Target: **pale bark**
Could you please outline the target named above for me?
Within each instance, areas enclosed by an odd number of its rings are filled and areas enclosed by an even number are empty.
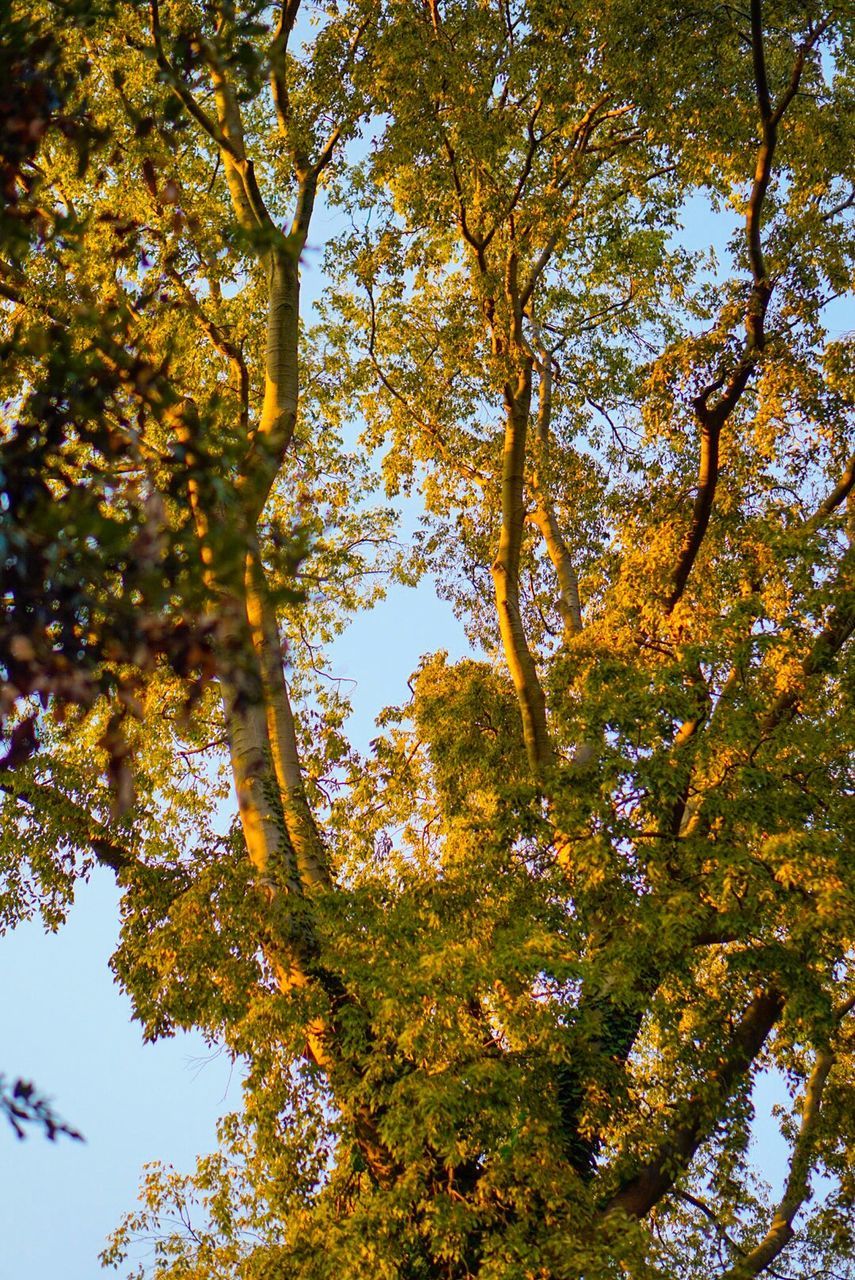
[[[288,847],[287,834],[276,788],[271,785],[273,774],[265,711],[260,699],[242,691],[230,680],[221,676],[221,687],[231,763],[240,816],[249,856],[262,884],[272,891],[282,888],[296,894],[300,886],[293,854]]]
[[[260,515],[291,442],[297,418],[299,386],[298,338],[299,334],[299,269],[293,250],[271,250],[267,260],[268,285],[267,324],[264,367],[265,379],[260,418],[241,469],[238,490],[245,507],[248,521],[253,526]]]
[[[245,230],[264,232],[258,255],[267,272],[267,314],[263,394],[258,425],[250,440],[237,485],[248,548],[244,598],[230,606],[240,614],[239,629],[247,628],[239,659],[256,663],[257,697],[248,696],[223,678],[223,697],[236,791],[249,854],[262,879],[269,879],[275,862],[289,892],[296,892],[303,885],[329,882],[323,848],[306,798],[274,611],[270,603],[254,530],[294,435],[299,397],[299,258],[312,214],[320,164],[307,168],[303,157],[295,157],[299,187],[293,227],[287,237],[274,226],[256,185],[251,161],[247,157],[239,103],[224,69],[216,40],[204,45],[216,106],[216,123],[201,121],[218,145],[236,217]],[[208,546],[208,523],[213,515],[197,495],[191,495],[203,556],[213,575]],[[163,58],[159,27],[155,27],[159,52]],[[296,9],[295,5],[286,22],[290,29]]]
[[[561,531],[551,503],[538,491],[536,495],[536,506],[530,518],[540,532],[558,580],[559,592],[557,603],[562,622],[565,642],[582,631],[581,606],[577,579],[568,548]]]
[[[304,887],[320,885],[328,886],[331,882],[325,849],[307,797],[296,735],[296,727],[283,667],[281,643],[274,609],[270,599],[258,550],[254,549],[247,557],[247,587],[248,613],[262,679],[267,731],[285,825],[296,859],[300,880]]]
[[[280,792],[275,772],[264,698],[264,676],[255,647],[248,604],[239,584],[220,579],[210,535],[211,524],[217,517],[217,507],[203,468],[194,465],[193,453],[198,422],[194,404],[185,400],[173,415],[174,431],[188,453],[188,499],[196,530],[205,584],[220,610],[220,686],[228,747],[241,825],[249,858],[257,874],[257,884],[271,905],[273,917],[285,922],[303,894],[297,858],[286,826]],[[284,992],[305,983],[307,975],[303,957],[293,940],[281,936],[264,948]],[[325,1056],[322,1031],[315,1028],[310,1039],[313,1057],[320,1062]],[[233,537],[247,539],[244,530],[235,527]],[[278,910],[284,897],[286,911]]]

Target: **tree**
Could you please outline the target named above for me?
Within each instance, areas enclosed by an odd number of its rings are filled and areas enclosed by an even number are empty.
[[[337,4],[303,24],[298,6],[153,3],[143,8],[84,12],[62,53],[88,71],[77,104],[105,140],[95,168],[73,164],[73,144],[49,130],[11,180],[38,208],[36,229],[2,268],[9,326],[70,335],[57,365],[68,392],[32,403],[46,364],[30,349],[7,377],[13,486],[46,404],[63,418],[38,455],[40,600],[68,602],[58,563],[86,564],[84,600],[46,614],[7,586],[10,746],[4,763],[6,920],[40,907],[54,920],[94,860],[108,864],[123,885],[123,939],[113,964],[149,1037],[194,1025],[247,1060],[246,1107],[191,1178],[155,1173],[106,1257],[119,1265],[133,1233],[157,1231],[156,1276],[540,1277],[851,1274],[853,1195],[851,755],[851,344],[828,338],[829,302],[849,289],[852,242],[850,11],[778,1],[733,8],[609,5]],[[430,566],[476,644],[466,662],[423,658],[408,706],[388,709],[367,761],[341,735],[345,704],[313,684],[318,649],[390,572],[411,577]],[[785,1072],[799,1098],[784,1124],[792,1159],[781,1196],[767,1204],[749,1157],[752,1081],[764,1066]],[[300,327],[300,267],[320,190],[350,223],[327,251],[333,283],[318,324]],[[687,202],[704,196],[734,214],[726,269],[682,246],[677,230]],[[399,553],[388,500],[420,490],[427,523],[412,555]],[[72,398],[87,338],[113,377],[93,408]],[[239,820],[219,835],[211,776],[226,752]],[[79,698],[43,680],[57,656],[88,679]],[[66,535],[49,522],[52,503],[87,511]],[[7,509],[14,532],[30,514],[32,483]],[[19,534],[4,572],[27,581]],[[378,506],[372,458],[381,458],[386,501]],[[812,1172],[827,1189],[807,1216]],[[133,647],[141,618],[158,643]]]

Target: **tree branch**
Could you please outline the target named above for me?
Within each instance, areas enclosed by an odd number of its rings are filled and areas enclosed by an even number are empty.
[[[300,5],[300,0],[282,0],[279,10],[279,17],[269,52],[270,75],[271,87],[280,133],[283,137],[288,138],[292,121],[290,98],[285,69],[289,40],[295,24]]]
[[[395,385],[379,361],[376,350],[376,308],[373,290],[369,282],[365,280],[364,284],[369,302],[370,318],[368,348],[369,359],[381,384],[417,427],[436,444],[444,461],[465,480],[473,482],[483,487],[487,482],[487,478],[475,468],[455,458],[452,454],[450,446],[444,438],[436,424],[420,416],[410,402]]]
[[[684,1108],[685,1120],[666,1135],[655,1158],[624,1182],[605,1207],[605,1214],[620,1212],[637,1219],[643,1219],[674,1184],[678,1177],[687,1169],[698,1149],[716,1125],[721,1109],[741,1078],[747,1073],[781,1014],[785,1002],[778,992],[762,992],[756,996],[746,1011],[717,1067],[710,1075],[714,1098],[706,1091],[689,1098]]]
[[[554,748],[547,723],[545,697],[525,633],[520,606],[519,587],[520,561],[525,515],[524,497],[526,442],[530,410],[533,357],[529,354],[518,374],[515,385],[505,384],[506,409],[501,488],[501,521],[499,542],[491,569],[501,638],[505,657],[517,695],[528,759],[532,774],[536,777],[554,761]]]
[[[240,418],[241,428],[244,434],[248,432],[249,412],[249,373],[240,347],[229,339],[221,328],[205,314],[201,304],[192,291],[186,281],[174,267],[168,266],[166,271],[181,297],[182,301],[213,345],[229,362],[236,378],[240,405]]]
[[[806,523],[808,527],[815,528],[824,522],[848,497],[855,485],[855,453],[853,453],[848,460],[842,476],[836,487],[829,493]]]
[[[164,81],[180,100],[190,115],[223,152],[231,155],[235,161],[241,158],[234,150],[231,142],[220,129],[219,125],[196,101],[193,95],[171,64],[164,50],[160,19],[159,0],[150,0],[150,22],[156,60]]]
[[[762,0],[751,0],[751,39],[755,89],[761,125],[761,143],[756,156],[755,170],[745,218],[745,234],[753,281],[744,315],[745,337],[742,353],[732,374],[715,380],[694,401],[694,410],[701,427],[701,447],[698,486],[689,530],[681,547],[666,607],[666,613],[671,613],[682,596],[708,527],[719,476],[719,448],[721,431],[742,397],[765,345],[764,325],[773,286],[764,259],[761,235],[762,213],[772,174],[780,121],[798,91],[807,56],[831,21],[830,17],[813,30],[809,39],[800,46],[794,64],[789,85],[773,109],[767,76],[762,15]],[[710,397],[724,386],[723,394],[713,407],[708,406]]]
[[[466,242],[472,249],[482,273],[486,273],[487,267],[485,252],[497,228],[493,228],[487,237],[479,239],[471,230],[469,226],[462,182],[459,174],[456,153],[438,119],[437,121],[444,149],[448,159],[458,206],[458,215],[461,232]]]
[[[828,1077],[836,1059],[836,1052],[829,1046],[819,1049],[802,1100],[800,1127],[794,1144],[787,1181],[781,1198],[766,1234],[759,1244],[721,1276],[719,1280],[749,1280],[769,1268],[794,1237],[793,1222],[808,1196],[811,1165],[820,1118],[823,1094]],[[855,999],[848,1001],[838,1016],[838,1021],[855,1006]]]
[[[850,547],[841,563],[837,584],[841,587],[844,597],[842,603],[832,610],[826,624],[816,637],[810,650],[801,663],[801,679],[779,696],[767,713],[762,723],[763,735],[770,733],[797,710],[803,694],[805,685],[811,677],[828,670],[834,659],[855,631],[855,596],[850,577],[855,557],[855,549]]]
[[[540,531],[559,584],[558,606],[563,625],[565,642],[582,631],[582,618],[578,579],[570,553],[561,531],[548,488],[547,476],[552,414],[552,353],[546,349],[540,339],[539,331],[535,325],[535,336],[538,346],[538,370],[539,374],[537,428],[538,459],[533,471],[532,488],[537,506],[530,517]]]
[[[301,882],[307,888],[318,885],[330,887],[332,882],[326,851],[306,794],[302,765],[299,754],[295,722],[282,662],[282,646],[275,611],[269,595],[264,569],[258,548],[253,546],[248,553],[246,564],[247,609],[263,685],[269,742],[281,800],[285,825],[294,851]]]
[[[127,847],[117,842],[105,824],[96,818],[83,806],[71,799],[56,786],[31,780],[23,781],[17,779],[13,782],[0,779],[0,791],[22,802],[37,812],[40,804],[52,805],[62,809],[63,820],[69,820],[75,829],[66,832],[68,838],[91,849],[99,863],[115,872],[117,877],[123,872],[132,868],[143,869],[143,865]]]

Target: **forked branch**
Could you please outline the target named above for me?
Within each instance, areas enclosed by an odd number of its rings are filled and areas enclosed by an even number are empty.
[[[719,1280],[749,1280],[770,1268],[796,1234],[792,1224],[809,1195],[811,1168],[820,1121],[823,1096],[827,1081],[836,1059],[835,1049],[827,1045],[817,1053],[813,1068],[807,1081],[801,1107],[801,1123],[794,1143],[786,1185],[767,1232],[757,1246],[742,1256]],[[855,999],[847,1002],[839,1013],[838,1022],[855,1006]]]
[[[234,160],[240,159],[231,142],[222,131],[217,121],[202,108],[189,88],[173,67],[165,51],[160,16],[159,0],[150,0],[150,20],[152,39],[157,63],[164,81],[180,100],[189,114],[222,151],[231,155]]]
[[[798,92],[808,55],[830,24],[830,17],[812,29],[808,39],[799,46],[788,86],[773,107],[767,76],[761,0],[751,0],[751,38],[755,91],[760,119],[761,141],[757,152],[753,180],[745,217],[745,232],[752,282],[744,315],[745,335],[742,351],[732,373],[713,380],[694,401],[694,409],[701,431],[698,482],[689,529],[683,541],[674,571],[665,611],[672,612],[682,596],[708,528],[719,477],[720,433],[743,396],[765,346],[765,321],[774,283],[768,272],[763,252],[761,230],[764,206],[772,175],[780,121]],[[720,398],[711,406],[711,397],[721,391]]]

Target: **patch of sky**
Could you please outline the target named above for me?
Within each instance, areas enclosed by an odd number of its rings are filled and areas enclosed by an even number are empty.
[[[227,1055],[215,1053],[199,1036],[181,1034],[153,1045],[142,1045],[140,1027],[130,1022],[127,998],[115,986],[107,959],[118,943],[119,893],[106,872],[96,872],[89,883],[80,885],[66,926],[47,936],[35,920],[19,926],[0,946],[0,1024],[3,1028],[2,1070],[9,1076],[29,1078],[51,1099],[58,1114],[86,1137],[83,1144],[60,1137],[52,1144],[34,1130],[21,1142],[7,1125],[0,1126],[0,1153],[6,1173],[0,1207],[3,1248],[0,1258],[0,1280],[61,1274],[64,1280],[92,1280],[99,1272],[97,1258],[106,1238],[136,1201],[139,1173],[146,1162],[160,1160],[190,1171],[198,1153],[214,1148],[216,1118],[239,1105],[240,1080]]]

